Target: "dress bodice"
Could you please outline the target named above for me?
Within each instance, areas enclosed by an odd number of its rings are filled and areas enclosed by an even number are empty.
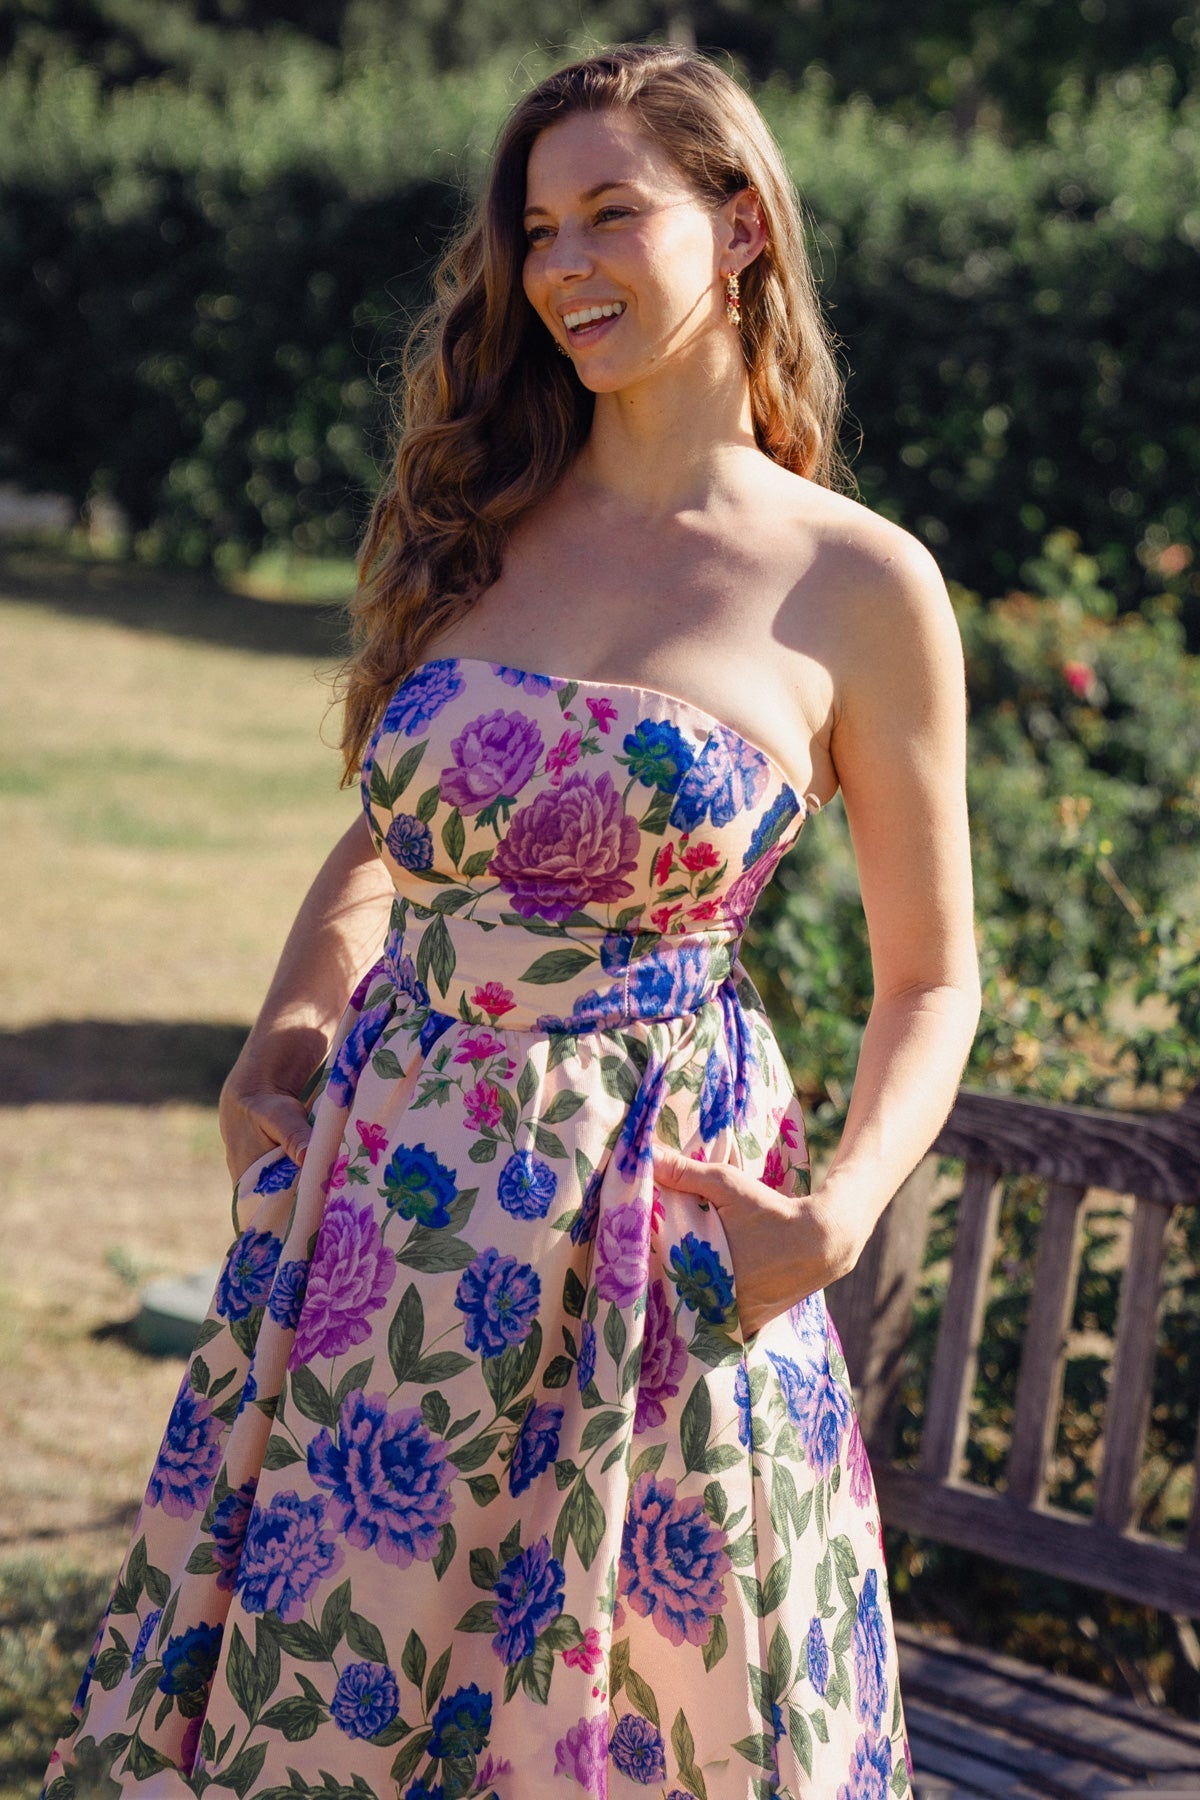
[[[801,801],[774,759],[703,709],[653,689],[548,676],[473,658],[443,658],[420,663],[396,690],[369,745],[362,776],[363,798],[375,842],[398,890],[388,960],[400,986],[422,985],[435,1010],[511,1028],[575,1030],[690,1012],[725,978],[758,894],[816,803]]]

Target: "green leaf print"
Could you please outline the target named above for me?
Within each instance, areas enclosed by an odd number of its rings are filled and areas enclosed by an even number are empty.
[[[140,1737],[135,1735],[130,1744],[126,1767],[136,1780],[143,1781],[160,1772],[173,1767],[171,1759],[144,1743]]]
[[[459,1374],[472,1365],[470,1357],[455,1351],[439,1351],[422,1358],[414,1371],[413,1380],[422,1385],[431,1385],[444,1382]]]
[[[302,1742],[312,1737],[329,1716],[324,1708],[301,1696],[296,1696],[276,1703],[263,1714],[261,1724],[280,1732],[287,1742]]]
[[[535,960],[519,979],[523,982],[535,985],[550,985],[566,982],[598,959],[593,954],[576,948],[566,948],[548,952]]]
[[[429,1674],[425,1689],[425,1708],[427,1712],[431,1711],[442,1694],[452,1655],[452,1647],[448,1646],[435,1663]]]
[[[813,1751],[812,1735],[805,1714],[797,1707],[792,1705],[788,1707],[789,1734],[794,1752],[807,1773],[811,1778]]]
[[[550,1687],[553,1670],[553,1653],[547,1644],[539,1640],[535,1643],[532,1655],[525,1659],[522,1675],[522,1686],[531,1699],[542,1705],[548,1704]]]
[[[599,1501],[585,1474],[581,1474],[568,1503],[570,1514],[570,1535],[585,1569],[590,1569],[602,1541],[605,1525],[605,1516]]]
[[[411,1739],[398,1754],[391,1768],[390,1774],[392,1779],[401,1788],[414,1773],[423,1756],[432,1735],[431,1729],[424,1729]]]
[[[539,1123],[535,1128],[534,1137],[535,1147],[542,1156],[563,1160],[567,1158],[568,1152],[560,1137]]]
[[[263,1615],[265,1624],[270,1619],[269,1631],[276,1640],[281,1651],[297,1661],[324,1662],[328,1659],[325,1647],[319,1634],[313,1626],[302,1620],[289,1624],[279,1621],[275,1615]]]
[[[615,1303],[610,1302],[603,1329],[603,1336],[606,1347],[615,1364],[619,1364],[624,1355],[627,1338],[627,1330],[623,1316]]]
[[[427,1663],[427,1654],[422,1639],[413,1627],[408,1632],[401,1656],[401,1670],[414,1687],[419,1690],[423,1684]],[[386,1657],[380,1660],[387,1661]]]
[[[680,1423],[680,1443],[685,1469],[691,1472],[705,1472],[706,1452],[711,1426],[711,1402],[706,1383],[702,1378],[695,1384],[683,1410]]]
[[[541,1123],[545,1125],[555,1125],[560,1124],[571,1118],[584,1105],[585,1097],[582,1093],[572,1091],[563,1091],[556,1095],[551,1104],[542,1115]]]
[[[560,1355],[552,1359],[543,1374],[543,1386],[549,1389],[564,1388],[571,1379],[574,1364],[570,1356]]]
[[[351,1582],[347,1578],[331,1593],[322,1610],[319,1630],[323,1643],[332,1659],[345,1634],[351,1608]]]
[[[118,1685],[129,1665],[129,1653],[111,1646],[103,1651],[97,1661],[92,1677],[104,1691],[110,1691]]]
[[[416,1284],[409,1283],[392,1318],[388,1334],[388,1355],[397,1384],[402,1385],[409,1381],[420,1358],[425,1326],[422,1302]]]
[[[264,1468],[269,1472],[289,1466],[302,1460],[301,1455],[287,1439],[276,1434],[269,1440],[264,1457]]]
[[[428,823],[436,812],[440,799],[440,784],[436,783],[421,793],[414,808],[415,816],[423,823]]]
[[[503,1412],[530,1382],[540,1357],[542,1338],[540,1323],[535,1319],[528,1335],[521,1344],[511,1344],[497,1357],[487,1357],[482,1360],[483,1377],[497,1414]]]
[[[639,1453],[631,1468],[630,1475],[631,1483],[636,1481],[645,1472],[656,1472],[661,1466],[666,1454],[666,1443],[659,1443],[648,1446]]]
[[[485,873],[489,866],[493,853],[489,848],[475,852],[462,863],[462,872],[468,879],[474,879]]]
[[[335,1391],[333,1404],[339,1415],[343,1403],[351,1392],[364,1388],[371,1376],[374,1364],[374,1358],[368,1358],[354,1365],[343,1374]]]
[[[523,1065],[517,1086],[517,1098],[521,1108],[526,1107],[536,1091],[538,1086],[538,1072],[532,1059],[527,1059]]]
[[[372,1069],[381,1080],[395,1081],[401,1079],[404,1072],[403,1067],[394,1052],[385,1047],[376,1051],[371,1060]]]
[[[466,1484],[477,1505],[485,1506],[491,1503],[500,1493],[499,1483],[496,1477],[489,1472],[479,1476],[468,1477]]]
[[[774,1738],[764,1733],[752,1733],[736,1741],[731,1747],[752,1764],[767,1769],[773,1768],[774,1752]]]
[[[443,889],[431,902],[431,910],[436,913],[455,912],[476,898],[475,893],[469,888],[451,886]]]
[[[469,1148],[468,1155],[473,1162],[480,1163],[485,1163],[493,1161],[496,1155],[498,1147],[498,1141],[495,1137],[485,1136],[474,1141]]]
[[[300,1365],[290,1372],[290,1392],[297,1408],[304,1416],[319,1425],[334,1429],[337,1424],[337,1413],[330,1396],[307,1365]]]
[[[496,1553],[488,1547],[478,1547],[471,1550],[469,1556],[469,1571],[473,1584],[485,1592],[492,1592],[499,1577],[500,1567]]]
[[[461,814],[458,807],[454,807],[442,827],[441,840],[453,865],[458,868],[465,846],[465,831]]]
[[[595,1415],[584,1428],[580,1442],[580,1449],[586,1451],[594,1448],[605,1442],[626,1423],[627,1415],[620,1412],[608,1412]]]
[[[349,1649],[357,1656],[368,1661],[385,1664],[389,1661],[387,1649],[382,1635],[376,1626],[361,1614],[350,1610],[346,1623],[346,1639]]]
[[[494,1601],[477,1601],[462,1616],[455,1628],[458,1631],[470,1633],[495,1632],[494,1613]]]
[[[694,1739],[682,1708],[678,1712],[671,1730],[671,1742],[678,1762],[682,1768],[690,1768],[694,1761],[695,1751]]]
[[[782,1624],[778,1624],[772,1636],[768,1651],[768,1670],[771,1680],[774,1698],[782,1695],[787,1689],[790,1680],[792,1659],[790,1645]]]
[[[661,1729],[660,1714],[655,1696],[650,1686],[633,1668],[628,1667],[625,1678],[625,1690],[634,1709],[658,1729]]]
[[[467,1267],[474,1259],[477,1253],[466,1241],[441,1229],[432,1229],[416,1222],[402,1247],[396,1253],[396,1261],[423,1274],[456,1271]]]

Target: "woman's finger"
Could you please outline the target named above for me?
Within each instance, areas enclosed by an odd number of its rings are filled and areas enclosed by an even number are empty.
[[[660,1186],[692,1194],[720,1208],[735,1203],[742,1195],[747,1179],[743,1172],[720,1162],[709,1164],[693,1159],[656,1142],[653,1146],[653,1177]]]
[[[305,1107],[292,1095],[270,1094],[256,1098],[251,1108],[252,1120],[273,1142],[281,1146],[294,1161],[301,1164],[312,1135],[312,1129]]]

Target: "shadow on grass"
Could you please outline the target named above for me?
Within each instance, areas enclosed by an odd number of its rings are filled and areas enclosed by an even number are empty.
[[[40,1103],[154,1105],[172,1100],[215,1106],[223,1082],[245,1040],[249,1027],[244,1024],[152,1021],[72,1020],[48,1022],[0,1033],[0,1104],[8,1107]]]
[[[137,630],[200,641],[266,655],[283,654],[337,662],[346,647],[346,616],[341,608],[291,601],[264,601],[229,592],[208,576],[172,570],[155,569],[136,564],[77,560],[50,550],[0,546],[0,600],[42,606],[72,617],[107,620]]]

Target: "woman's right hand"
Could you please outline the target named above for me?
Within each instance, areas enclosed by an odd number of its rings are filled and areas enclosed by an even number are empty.
[[[218,1118],[229,1172],[235,1184],[258,1159],[279,1146],[298,1164],[302,1163],[312,1129],[306,1109],[296,1093],[261,1078],[255,1078],[250,1070],[242,1071],[236,1063],[223,1087],[219,1101]]]

